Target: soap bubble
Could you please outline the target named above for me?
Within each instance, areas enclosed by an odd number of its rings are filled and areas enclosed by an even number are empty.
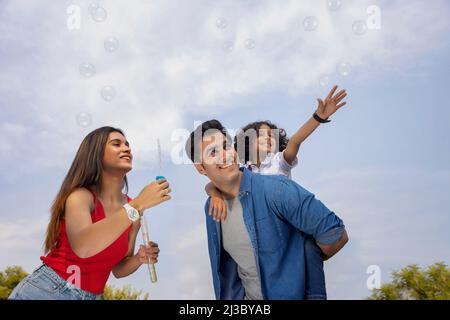
[[[216,20],[216,24],[217,28],[221,29],[225,29],[227,27],[227,23],[226,19],[222,18],[220,18]]]
[[[109,52],[113,52],[117,50],[119,46],[119,42],[117,38],[111,36],[106,38],[105,38],[104,42],[104,46],[105,50]]]
[[[105,101],[109,101],[113,100],[116,94],[116,91],[114,87],[110,86],[106,86],[101,89],[101,95]]]
[[[96,71],[95,67],[93,64],[89,63],[81,63],[79,67],[79,71],[82,76],[86,78],[89,78],[95,75]]]
[[[365,21],[361,20],[360,20],[353,22],[352,29],[353,33],[357,35],[361,35],[365,34],[367,30],[367,26]]]
[[[225,51],[230,52],[234,49],[234,45],[233,42],[229,41],[227,41],[223,43],[223,46],[222,46]]]
[[[94,12],[98,7],[99,9],[99,5],[96,3],[92,3],[88,6],[88,10],[90,13]]]
[[[313,31],[317,29],[318,25],[318,20],[317,18],[313,16],[308,16],[310,17],[306,17],[303,22],[303,26],[306,31]]]
[[[340,0],[327,0],[327,6],[330,11],[335,11],[339,10],[342,4],[342,1]]]
[[[105,21],[107,17],[107,13],[105,9],[102,7],[96,7],[98,8],[93,8],[92,11],[90,11],[92,19],[97,22],[103,22]]]
[[[76,120],[77,124],[83,127],[87,127],[91,125],[92,121],[91,115],[88,113],[84,112],[80,112],[76,117]]]
[[[252,39],[247,39],[245,42],[245,47],[250,50],[254,48],[255,48],[255,41]]]
[[[329,84],[329,76],[327,75],[322,75],[321,77],[320,75],[319,82],[320,86],[325,87]]]
[[[352,67],[350,63],[346,62],[340,62],[338,65],[336,70],[338,74],[342,75],[343,76],[348,76],[350,73],[352,69]]]

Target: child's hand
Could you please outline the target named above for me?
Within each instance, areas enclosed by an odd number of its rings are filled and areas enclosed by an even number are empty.
[[[336,84],[329,93],[323,102],[320,98],[317,99],[318,103],[318,107],[316,113],[320,118],[325,119],[329,118],[332,115],[340,108],[346,104],[346,102],[340,102],[347,96],[346,89],[341,90],[335,94],[337,88]]]
[[[223,221],[226,219],[227,215],[227,207],[224,201],[221,197],[212,196],[211,198],[209,211],[209,215],[216,221]]]

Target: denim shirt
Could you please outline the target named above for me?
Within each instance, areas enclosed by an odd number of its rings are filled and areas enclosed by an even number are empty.
[[[311,193],[293,181],[281,175],[262,175],[250,172],[247,168],[239,168],[243,173],[238,197],[242,203],[244,221],[252,243],[264,299],[305,299],[305,269],[304,246],[305,234],[311,235],[319,242],[323,244],[331,244],[338,241],[342,237],[344,230],[344,225],[342,220],[326,207]],[[208,217],[210,198],[207,199],[205,206],[208,245],[214,288],[216,299],[225,300],[238,300],[244,298],[245,293],[237,271],[237,265],[228,253],[223,249],[221,235],[221,224]]]

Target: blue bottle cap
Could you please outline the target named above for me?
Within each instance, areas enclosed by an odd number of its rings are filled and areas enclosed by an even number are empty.
[[[163,180],[161,179],[165,180],[167,179],[163,176],[156,176],[156,180]]]

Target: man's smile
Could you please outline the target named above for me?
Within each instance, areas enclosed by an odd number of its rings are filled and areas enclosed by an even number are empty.
[[[232,166],[234,164],[232,163],[228,164],[227,164],[223,166],[220,166],[219,169],[224,170],[222,169],[226,169]]]

